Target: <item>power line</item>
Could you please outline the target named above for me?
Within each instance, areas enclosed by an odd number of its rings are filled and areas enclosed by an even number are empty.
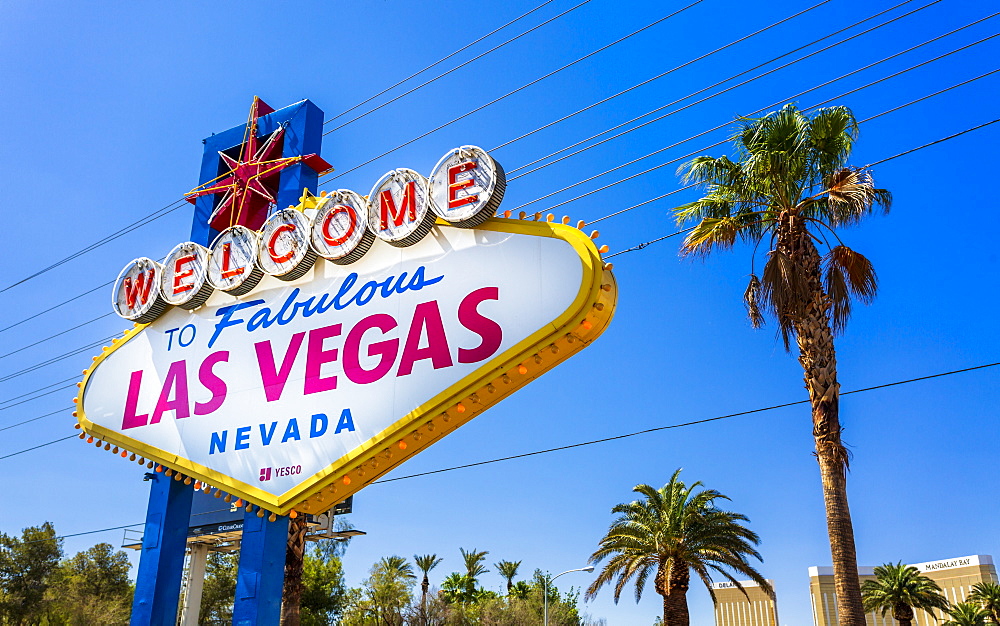
[[[131,232],[137,228],[150,223],[184,206],[184,199],[182,198],[126,226],[96,242],[28,276],[0,289],[0,293],[5,292],[64,264],[111,241]]]
[[[104,344],[119,335],[118,334],[109,336],[86,345],[82,347],[49,359],[44,361],[14,372],[0,378],[0,382],[4,382],[31,372],[38,369],[93,348]]]
[[[913,1],[911,0],[904,0],[903,2],[837,30],[768,60],[706,87],[697,91],[688,94],[683,97],[665,105],[658,107],[627,121],[611,127],[583,140],[579,141],[547,155],[529,162],[516,168],[512,169],[509,173],[515,173],[539,162],[582,144],[586,142],[625,126],[691,97],[732,80],[797,52],[807,48],[836,35],[849,30],[857,26],[894,10]],[[640,83],[591,105],[539,128],[497,146],[494,150],[498,150],[535,133],[598,105],[608,101],[642,85],[667,75],[675,70],[683,67],[708,55],[703,55],[702,57],[676,67],[646,81]],[[807,9],[803,12],[811,10],[816,6]],[[767,74],[764,74],[753,79],[759,78]],[[896,19],[907,16],[903,15]],[[802,13],[791,16],[794,17]],[[818,51],[819,53],[826,49]],[[657,120],[651,120],[650,123]],[[636,130],[637,127],[630,130]]]
[[[4,354],[0,355],[0,359],[2,359],[45,342],[62,335],[104,318],[112,314],[109,312],[96,317],[90,320],[49,336],[20,348]]]
[[[11,402],[4,406],[0,407],[0,411],[6,410],[40,398],[55,393],[61,392],[74,387],[75,383],[53,389],[18,402],[12,402],[15,399],[24,397],[60,383],[54,383],[53,385],[49,385],[33,392],[12,398],[5,402]],[[61,382],[63,383],[74,380],[78,380],[80,377],[76,376]]]
[[[983,128],[1000,121],[1000,117],[993,120],[942,138],[903,152],[898,153],[867,165],[869,168],[917,151]],[[626,253],[641,250],[653,244],[693,230],[693,227],[674,232],[658,238],[606,256],[603,258],[609,258]],[[692,184],[669,193],[587,223],[589,225],[649,203],[671,194],[696,186]],[[926,99],[925,96],[889,110],[895,111]],[[884,115],[887,111],[857,122],[861,124],[872,120]],[[937,92],[935,95],[965,84],[972,81],[970,80]],[[1000,71],[999,69],[976,78],[979,78]]]
[[[6,430],[42,419],[48,417],[59,414],[62,414],[72,410],[72,407],[67,407],[52,412],[9,425],[0,428],[0,432]]]
[[[725,127],[728,124],[722,124],[711,129],[707,130],[611,168],[600,173],[581,180],[517,206],[512,211],[517,210],[539,201],[558,194],[600,177],[628,166],[654,155]],[[592,194],[646,174],[689,157],[693,156],[703,151],[726,143],[729,140],[723,140],[652,167],[637,173],[551,206],[543,213],[584,198]],[[780,100],[749,114],[754,115],[787,100],[791,100],[817,88],[813,87],[790,98]],[[997,36],[993,35],[982,40],[932,59],[932,61],[942,58],[957,51],[962,50]],[[898,71],[897,73],[866,85],[868,87],[903,73]],[[931,96],[926,96],[896,108],[898,109],[923,100]],[[936,95],[958,86],[957,85],[931,95]],[[823,102],[829,102],[843,96],[837,96]],[[844,75],[833,81],[828,81],[824,85],[844,77]],[[925,65],[928,61],[912,67]],[[855,89],[847,93],[853,93],[859,89]]]
[[[693,2],[610,43],[517,88],[414,138],[328,179],[328,181],[332,181],[358,169],[419,140],[435,132],[488,107],[566,69],[642,32],[704,1],[705,0],[695,0]],[[942,0],[934,0],[939,3]]]
[[[44,447],[67,440],[77,438],[77,435],[70,435],[65,437],[44,443],[25,449],[14,452],[0,457],[0,460],[2,460]]]
[[[555,0],[547,0],[510,21],[484,35],[436,61],[377,93],[325,121],[324,125],[328,124],[375,99],[445,61],[517,22],[547,5]],[[508,40],[503,45],[513,40]],[[522,33],[519,37],[527,33]]]
[[[378,480],[371,484],[378,484],[413,478],[522,458],[618,440],[656,432],[701,424],[809,403],[810,399],[785,403],[723,415],[680,423],[651,428],[624,434],[519,454],[434,470],[404,476]],[[949,375],[968,372],[1000,365],[1000,361],[987,364],[899,381],[843,392],[840,396],[869,391],[936,378]]]
[[[439,75],[351,119],[330,130],[323,133],[324,136],[342,128],[408,95],[481,58],[510,43],[566,15],[588,3],[591,0],[585,0],[567,10],[506,41]],[[325,123],[332,122],[332,119]],[[377,96],[373,96],[369,101]]]
[[[507,180],[512,181],[555,164],[690,108],[802,61],[909,15],[930,5],[925,6],[804,56],[669,112],[638,125],[534,168],[511,177]],[[510,172],[515,172],[599,137],[607,133],[637,121],[643,118],[731,80],[746,73],[764,66],[790,53],[782,55],[657,108],[535,160]],[[801,96],[848,77],[982,22],[997,16],[999,12],[889,56],[761,108],[749,115],[753,115],[785,101],[791,101]],[[851,93],[917,68],[989,40],[999,35],[993,35],[911,67],[893,75],[847,93]],[[725,127],[721,125],[687,139],[688,140]],[[640,158],[646,158],[674,146],[669,146]],[[796,50],[813,45],[819,39]]]
[[[7,331],[29,321],[79,299],[98,290],[112,285],[115,282],[112,280],[89,290],[72,298],[66,300],[25,318],[15,323],[0,329],[0,333]],[[112,315],[109,311],[105,316]]]

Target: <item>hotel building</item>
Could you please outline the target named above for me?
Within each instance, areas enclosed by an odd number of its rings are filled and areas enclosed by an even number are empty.
[[[777,617],[776,604],[774,598],[767,594],[755,581],[740,581],[743,591],[730,582],[716,582],[711,585],[716,598],[715,613],[715,626],[777,626]],[[773,581],[767,581],[773,587]]]
[[[964,601],[974,584],[981,582],[997,582],[997,576],[991,555],[973,555],[964,557],[914,564],[917,569],[940,586],[947,600],[952,603]],[[837,609],[832,567],[809,567],[810,589],[814,622],[815,626],[837,626]],[[936,618],[924,611],[916,610],[912,626],[934,626],[945,621],[940,611],[935,612]],[[867,626],[894,626],[896,622],[892,619],[891,610],[883,616],[876,612],[866,616]],[[874,579],[874,567],[858,567],[861,581]]]

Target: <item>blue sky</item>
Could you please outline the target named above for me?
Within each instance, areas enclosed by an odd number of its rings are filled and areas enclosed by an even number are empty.
[[[196,184],[204,137],[242,122],[254,94],[277,108],[309,97],[331,117],[534,7],[539,0],[483,4],[397,1],[366,2],[103,4],[43,2],[5,4],[0,56],[5,149],[0,154],[7,240],[0,250],[6,286],[177,199]],[[445,556],[437,581],[460,566],[459,547],[490,550],[490,562],[506,559],[555,572],[583,565],[611,520],[610,507],[630,499],[635,483],[663,484],[675,469],[728,495],[762,538],[764,576],[776,580],[781,624],[810,623],[807,568],[830,560],[807,407],[797,406],[543,455],[372,486],[357,495],[352,521],[369,535],[354,542],[345,560],[349,584],[357,584],[379,556],[436,553]],[[676,238],[613,258],[621,294],[615,321],[598,343],[395,471],[398,476],[804,399],[800,370],[769,328],[752,331],[741,304],[750,252],[742,247],[704,262],[679,259]],[[895,193],[893,212],[842,234],[845,242],[873,259],[882,287],[874,305],[858,308],[838,347],[840,381],[847,390],[998,361],[995,172],[985,157],[1000,137],[997,124],[880,165],[875,180]],[[999,553],[995,481],[997,372],[994,368],[848,396],[841,403],[846,440],[855,454],[849,486],[860,563],[917,562],[962,555]],[[500,102],[322,186],[366,191],[385,170],[408,166],[427,174],[444,151],[464,143],[493,147],[811,6],[803,2],[744,3],[704,0],[679,14]],[[325,137],[323,155],[340,173],[683,7],[683,3],[589,1],[549,25]],[[509,209],[749,113],[989,15],[988,3],[943,0],[896,22],[508,184],[504,207]],[[69,440],[1,461],[0,531],[11,533],[49,519],[63,534],[142,521],[148,492],[137,467]],[[833,2],[492,154],[509,171],[891,7],[891,2]],[[189,234],[191,214],[187,206],[1,294],[3,328],[113,279],[132,257],[161,257]],[[854,163],[870,163],[995,119],[998,73],[863,124]],[[998,68],[999,37],[837,100],[865,118]],[[3,401],[72,377],[90,362],[89,350],[0,383],[0,428],[66,407],[74,394],[68,389],[14,406]],[[797,98],[804,108],[997,33],[1000,20],[994,18]],[[556,208],[555,213],[589,221],[679,188],[674,164]],[[600,223],[601,239],[615,252],[675,231],[668,209],[696,196],[684,191]],[[110,289],[106,287],[0,334],[4,354],[108,312]],[[0,360],[0,379],[120,331],[128,325],[112,315]],[[722,129],[529,206],[538,211],[726,138]],[[0,456],[73,433],[69,411],[1,431]],[[607,589],[584,610],[613,624],[651,624],[661,605],[651,587],[638,605],[628,596],[615,606]],[[556,0],[408,84],[419,83],[578,3]],[[747,75],[742,80],[928,3],[915,1]],[[691,588],[693,623],[711,623],[711,604],[705,589]],[[66,540],[69,553],[101,541],[120,543],[121,530]],[[560,584],[587,584],[588,574],[570,574]],[[483,580],[496,589],[503,581],[493,572]]]

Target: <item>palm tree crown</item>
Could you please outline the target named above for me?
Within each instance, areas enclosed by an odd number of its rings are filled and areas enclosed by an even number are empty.
[[[993,582],[981,582],[974,585],[966,601],[979,605],[989,616],[994,623],[1000,624],[1000,584]]]
[[[863,601],[863,607],[866,612],[880,611],[883,616],[891,610],[893,618],[903,626],[909,626],[914,616],[913,609],[921,609],[933,614],[934,609],[947,610],[950,605],[943,595],[939,586],[931,579],[923,575],[914,566],[904,565],[900,562],[896,564],[889,563],[874,568],[875,579],[865,581],[861,588]]]
[[[946,620],[942,626],[990,626],[989,615],[987,611],[977,604],[969,602],[962,602],[956,604],[951,608],[946,611],[950,619]]]
[[[489,551],[477,551],[474,549],[467,551],[460,547],[460,551],[466,568],[466,576],[475,583],[479,576],[490,571],[483,564]]]
[[[642,495],[643,499],[615,506],[611,512],[619,514],[589,560],[594,564],[609,559],[585,594],[588,599],[593,598],[603,586],[617,578],[614,588],[614,600],[618,601],[623,590],[634,578],[636,602],[640,599],[649,576],[653,574],[655,590],[663,597],[664,614],[663,623],[669,626],[686,626],[689,622],[686,598],[691,570],[695,572],[715,597],[711,587],[713,571],[743,588],[730,572],[735,572],[748,577],[772,594],[771,586],[750,564],[748,557],[762,559],[755,547],[759,542],[758,536],[741,523],[749,520],[744,515],[719,509],[715,502],[729,498],[714,490],[698,490],[700,482],[687,485],[679,479],[680,468],[660,490],[641,483],[632,490]]]
[[[429,555],[414,555],[414,561],[418,569],[422,574],[421,591],[422,589],[421,604],[422,608],[426,603],[426,598],[429,588],[429,582],[428,573],[432,570],[444,560],[433,553]]]
[[[510,593],[513,586],[513,580],[517,575],[521,561],[514,562],[503,560],[493,565],[496,567],[499,574],[506,579],[506,586],[508,594]]]
[[[855,224],[878,210],[889,211],[891,193],[875,187],[869,168],[848,166],[848,159],[858,136],[858,124],[850,110],[844,107],[822,108],[807,116],[791,104],[759,118],[740,118],[732,138],[736,158],[700,156],[678,169],[685,181],[704,187],[707,195],[674,211],[679,222],[697,221],[681,247],[684,254],[706,255],[714,250],[729,249],[739,241],[753,245],[753,258],[766,240],[766,259],[759,277],[751,262],[751,277],[744,296],[751,322],[756,328],[764,323],[764,313],[774,314],[787,350],[794,336],[812,407],[813,428],[823,487],[841,623],[862,626],[865,622],[856,567],[857,560],[846,490],[847,450],[842,443],[834,335],[843,330],[851,312],[852,297],[868,304],[877,292],[877,277],[870,261],[841,242],[837,229]],[[817,246],[827,248],[823,256]]]

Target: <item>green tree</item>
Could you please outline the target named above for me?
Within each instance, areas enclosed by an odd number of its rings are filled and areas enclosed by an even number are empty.
[[[54,526],[49,522],[44,522],[41,526],[23,528],[20,539],[0,532],[0,615],[10,624],[39,623],[46,614],[50,604],[46,599],[46,593],[53,581],[62,555],[62,540],[56,538]]]
[[[414,561],[418,569],[422,573],[421,590],[421,607],[425,607],[430,584],[428,574],[444,560],[440,557],[434,554],[428,555],[414,555]]]
[[[347,589],[344,583],[344,577],[341,559],[319,545],[315,545],[304,555],[303,563],[302,592],[300,602],[300,622],[305,626],[328,626],[336,623],[345,608]]]
[[[931,579],[923,575],[914,566],[904,565],[900,562],[896,564],[890,563],[875,567],[874,572],[876,579],[866,580],[861,587],[863,602],[863,608],[866,612],[879,611],[883,616],[891,610],[893,618],[902,626],[909,626],[914,616],[914,609],[921,609],[933,614],[934,609],[948,610],[949,604],[943,595],[939,586]]]
[[[457,572],[452,572],[442,583],[441,588],[441,592],[446,602],[450,604],[463,604],[471,602],[475,599],[476,590],[476,583],[475,579]]]
[[[466,575],[472,580],[474,584],[478,582],[478,577],[490,571],[484,565],[488,551],[477,551],[473,549],[467,552],[464,548],[460,548],[460,552],[462,556],[466,569]]]
[[[133,590],[129,575],[131,565],[125,551],[115,550],[109,543],[100,543],[61,563],[54,576],[54,583],[48,593],[50,605],[61,623],[83,626],[94,624],[112,625],[129,623]]]
[[[977,604],[987,612],[992,622],[996,624],[1000,624],[1000,584],[993,582],[981,582],[974,585],[970,593],[967,598],[967,602],[971,602]]]
[[[988,626],[990,617],[987,611],[977,604],[968,602],[962,602],[954,605],[945,612],[951,618],[943,622],[943,626]]]
[[[360,600],[355,599],[352,618],[357,623],[393,626],[401,625],[403,621],[403,614],[412,600],[412,589],[416,577],[411,566],[404,557],[393,555],[379,560],[371,569],[369,577],[364,583]]]
[[[207,557],[200,611],[200,620],[202,624],[208,624],[219,625],[232,623],[233,606],[235,595],[239,552],[210,552]]]
[[[760,278],[752,268],[750,282],[744,295],[753,327],[763,325],[765,311],[775,316],[787,350],[794,337],[810,400],[816,453],[820,469],[841,625],[865,626],[859,583],[854,537],[846,490],[849,455],[840,435],[839,394],[834,335],[843,330],[850,315],[852,297],[868,303],[876,296],[877,277],[870,261],[841,242],[836,229],[856,224],[879,208],[887,212],[892,200],[889,192],[875,187],[869,169],[849,166],[847,162],[858,136],[858,124],[850,110],[844,107],[822,108],[808,116],[791,104],[759,118],[740,118],[732,139],[737,158],[700,156],[680,167],[683,180],[705,188],[706,196],[674,210],[679,223],[697,222],[682,245],[682,254],[702,255],[731,248],[738,240],[754,245],[754,256],[765,239],[769,248]],[[822,257],[816,247],[821,241],[829,251]]]
[[[508,596],[511,592],[513,587],[513,579],[517,576],[518,570],[521,564],[521,561],[514,562],[503,560],[493,565],[497,568],[498,573],[506,580],[506,587]]]
[[[730,571],[749,577],[769,593],[773,593],[769,584],[748,561],[748,556],[762,560],[755,547],[759,544],[758,536],[741,523],[749,520],[746,516],[717,508],[716,501],[730,499],[715,490],[698,490],[700,481],[687,486],[679,477],[679,468],[664,487],[657,489],[645,484],[636,485],[633,490],[645,499],[614,506],[612,513],[619,514],[589,560],[595,564],[608,560],[586,592],[586,599],[594,598],[600,589],[617,578],[614,588],[614,599],[617,604],[623,590],[634,578],[636,602],[640,599],[650,574],[654,574],[654,589],[663,597],[663,623],[667,626],[689,626],[689,616],[686,596],[692,570],[703,581],[715,601],[711,572],[716,572],[741,587]]]

